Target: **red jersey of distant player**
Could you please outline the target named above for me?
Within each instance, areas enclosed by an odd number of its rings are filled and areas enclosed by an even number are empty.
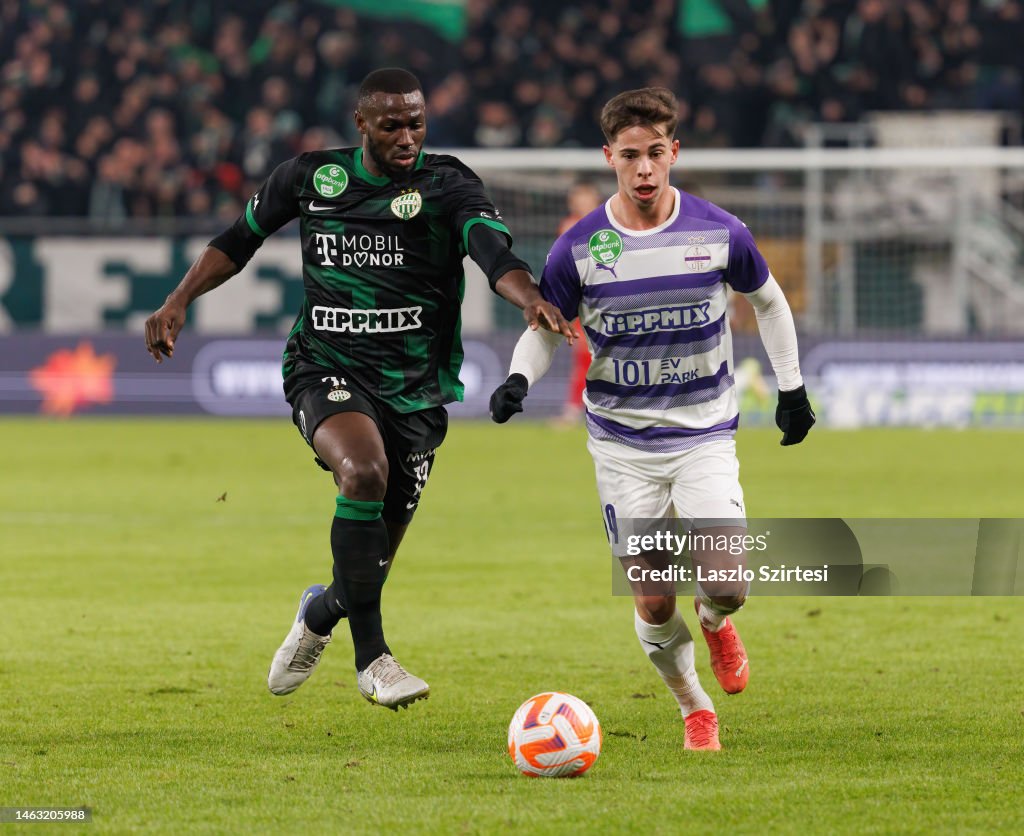
[[[583,409],[582,399],[586,384],[586,378],[591,360],[589,349],[578,319],[572,323],[578,338],[574,344],[570,377],[562,412],[562,420],[576,420],[581,416]],[[567,195],[568,214],[560,222],[556,233],[560,236],[601,204],[603,199],[596,186],[588,181],[581,181],[573,185]]]

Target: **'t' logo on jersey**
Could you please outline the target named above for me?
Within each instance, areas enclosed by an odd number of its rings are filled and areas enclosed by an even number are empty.
[[[369,267],[401,268],[405,266],[405,249],[399,236],[395,235],[351,235],[316,232],[314,236],[314,247],[320,266]]]

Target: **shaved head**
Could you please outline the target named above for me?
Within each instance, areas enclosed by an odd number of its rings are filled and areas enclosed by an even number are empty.
[[[361,83],[358,94],[358,107],[361,109],[369,104],[372,97],[377,93],[392,94],[409,94],[418,92],[422,93],[422,86],[416,76],[406,70],[399,68],[382,68],[368,74]]]

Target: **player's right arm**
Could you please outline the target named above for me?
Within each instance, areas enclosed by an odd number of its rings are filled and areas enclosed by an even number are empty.
[[[515,413],[524,411],[522,404],[530,387],[549,370],[554,354],[561,341],[560,334],[541,329],[527,328],[517,343],[510,366],[508,379],[493,392],[490,401],[490,414],[495,423],[506,423]],[[580,276],[571,254],[571,243],[564,237],[559,237],[548,256],[542,275],[539,288],[542,297],[558,309],[566,321],[570,322],[577,317],[582,296]]]
[[[184,324],[188,307],[195,298],[220,285],[239,270],[238,266],[225,254],[212,246],[207,246],[190,268],[180,284],[166,299],[163,305],[146,320],[145,327],[146,350],[153,356],[157,363],[161,363],[163,356],[172,357],[176,339]]]
[[[277,167],[249,201],[243,214],[227,229],[211,241],[191,266],[180,283],[157,311],[148,318],[145,325],[146,349],[159,364],[163,357],[172,357],[175,342],[185,322],[187,309],[196,298],[218,287],[243,268],[268,236],[300,213],[295,185],[298,158],[293,158]]]

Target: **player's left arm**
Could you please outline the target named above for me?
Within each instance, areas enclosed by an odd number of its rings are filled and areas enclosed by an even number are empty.
[[[740,224],[731,234],[728,279],[731,286],[745,296],[754,307],[759,333],[777,380],[779,391],[779,399],[776,411],[776,424],[783,433],[782,446],[798,444],[804,439],[815,422],[815,416],[809,402],[800,370],[796,330],[792,312],[784,293],[776,280],[771,274],[745,225]]]
[[[548,331],[527,329],[519,339],[514,350],[507,379],[493,392],[489,402],[490,416],[497,423],[505,423],[516,413],[524,411],[522,404],[528,393],[530,386],[542,377],[549,369],[556,350],[561,342],[559,335]]]
[[[545,300],[537,288],[528,264],[511,251],[512,236],[502,217],[488,196],[481,180],[474,172],[454,157],[445,160],[447,170],[443,193],[451,223],[461,236],[463,252],[467,254],[481,267],[494,291],[523,310],[524,318],[531,329],[541,327],[564,336],[571,343],[575,338],[575,333],[556,307]]]
[[[492,394],[490,401],[490,414],[495,423],[506,423],[515,413],[523,411],[523,402],[531,386],[547,372],[560,341],[558,334],[529,327],[520,338],[514,350],[508,377]],[[580,276],[571,255],[571,244],[561,235],[549,252],[541,279],[539,290],[543,298],[555,307],[565,322],[577,317],[582,296]]]
[[[531,331],[542,326],[552,333],[564,336],[570,344],[575,340],[575,333],[558,308],[543,298],[529,270],[529,265],[512,252],[506,234],[490,225],[476,224],[470,229],[468,237],[468,249],[470,257],[482,269],[494,291],[523,310],[524,317]]]

